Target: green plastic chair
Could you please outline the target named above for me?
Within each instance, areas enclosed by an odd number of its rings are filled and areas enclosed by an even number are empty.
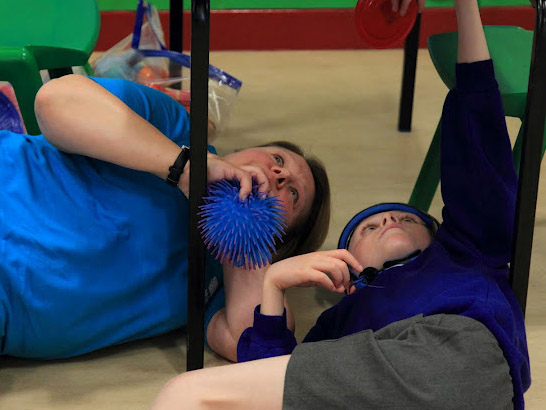
[[[96,0],[0,0],[0,15],[2,19],[0,26],[0,81],[9,81],[14,89],[28,134],[39,134],[40,132],[34,113],[34,102],[37,91],[43,84],[39,70],[49,70],[51,78],[71,72],[71,66],[85,66],[96,44],[100,26],[100,16]]]
[[[533,32],[519,27],[509,26],[485,26],[484,29],[490,53],[492,58],[506,116],[520,118],[522,122],[513,150],[514,159],[517,171],[519,168],[523,123],[527,96],[533,38]],[[410,198],[409,203],[425,211],[429,209],[440,180],[440,136],[441,120],[440,120]],[[430,36],[428,42],[429,52],[434,65],[441,78],[450,90],[455,86],[455,67],[458,46],[457,31]],[[542,150],[543,155],[546,148],[545,139]]]

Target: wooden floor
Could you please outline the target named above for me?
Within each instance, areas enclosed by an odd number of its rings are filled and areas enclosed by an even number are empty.
[[[275,52],[219,52],[211,54],[211,63],[242,79],[243,83],[228,130],[213,140],[220,153],[277,139],[286,139],[298,143],[322,159],[328,168],[333,190],[333,215],[330,232],[323,249],[335,248],[339,234],[347,219],[364,207],[382,201],[407,201],[417,174],[440,115],[446,88],[438,77],[425,51],[420,51],[419,58],[412,133],[397,133],[398,98],[400,90],[402,55],[400,50],[379,51]],[[0,410],[38,409],[43,410],[129,410],[146,409],[165,382],[185,369],[184,335],[177,331],[168,335],[115,347],[74,359],[48,363],[0,358]],[[527,314],[527,330],[532,369],[533,385],[526,395],[527,410],[542,410],[546,402],[546,353],[543,348],[546,337],[546,195],[543,169],[538,205]],[[297,337],[301,339],[321,311],[332,304],[337,298],[315,289],[299,289],[290,294],[295,308],[297,324]],[[207,351],[206,367],[228,363]],[[430,212],[440,217],[441,200],[438,194]],[[519,127],[519,120],[509,119],[510,135],[515,135]]]

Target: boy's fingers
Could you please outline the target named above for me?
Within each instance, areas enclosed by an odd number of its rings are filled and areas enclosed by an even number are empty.
[[[326,256],[327,257],[321,259],[316,265],[312,266],[315,271],[319,271],[323,273],[323,275],[328,276],[332,283],[337,287],[344,282],[343,274],[338,264],[339,261],[337,259]]]
[[[355,257],[348,251],[344,249],[335,249],[337,250],[325,251],[324,253],[331,257],[343,262],[351,267],[356,271],[360,272],[364,269]],[[349,278],[350,280],[350,274],[348,270],[344,270]]]
[[[322,287],[328,290],[335,291],[337,287],[330,277],[323,272],[316,270],[314,270],[311,279],[312,283],[313,282],[317,285]]]
[[[392,10],[393,12],[397,12],[398,10],[399,4],[399,0],[391,0]]]
[[[356,271],[360,272],[364,269],[363,267],[358,261],[349,251],[342,249],[340,249],[338,253],[341,260],[342,260]]]
[[[411,1],[416,1],[414,0],[402,0],[400,7],[400,15],[403,16],[407,13],[408,8]]]
[[[343,259],[336,257],[334,253],[344,254],[341,252],[333,251],[334,255],[324,255],[324,259],[317,260],[317,263],[313,265],[313,269],[320,271],[329,276],[335,287],[338,288],[343,287],[343,290],[349,286],[351,280],[349,271],[347,263]]]
[[[350,284],[351,279],[349,269],[347,263],[343,261],[339,260],[337,260],[338,269],[339,269],[342,280],[341,284],[343,284],[344,288],[348,288]]]

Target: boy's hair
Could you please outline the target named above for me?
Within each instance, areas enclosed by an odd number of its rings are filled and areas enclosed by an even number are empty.
[[[315,193],[309,214],[305,219],[289,229],[283,239],[283,242],[277,245],[277,252],[273,259],[274,262],[293,256],[315,251],[322,245],[328,233],[330,218],[330,190],[329,183],[325,167],[321,161],[314,157],[306,156],[304,152],[298,145],[285,141],[276,141],[261,145],[257,147],[269,147],[273,146],[280,147],[295,153],[300,156],[305,160],[311,171],[314,181]]]
[[[402,203],[380,203],[367,208],[355,215],[347,224],[343,230],[338,243],[338,248],[343,249],[348,249],[352,235],[357,226],[365,219],[378,213],[395,210],[398,211],[408,212],[417,216],[423,221],[431,234],[433,239],[440,224],[434,217],[410,205]]]

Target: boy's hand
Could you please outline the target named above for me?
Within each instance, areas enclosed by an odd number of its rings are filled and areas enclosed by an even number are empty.
[[[351,287],[351,279],[347,264],[357,271],[361,271],[363,268],[353,255],[346,250],[342,249],[311,253],[290,258],[283,260],[272,265],[265,274],[264,286],[272,286],[281,291],[296,286],[302,287],[317,286],[336,292],[343,292]]]
[[[262,293],[261,313],[265,315],[283,315],[285,290],[295,286],[305,287],[312,286],[320,286],[332,291],[340,293],[351,287],[350,276],[347,264],[360,273],[363,268],[353,255],[343,248],[329,251],[317,252],[297,256],[280,261],[270,266],[265,275]]]
[[[403,16],[406,14],[410,3],[413,1],[417,1],[418,3],[419,9],[419,13],[420,13],[424,10],[425,4],[425,0],[391,0],[392,8],[393,11],[395,12],[399,11],[400,15]]]

